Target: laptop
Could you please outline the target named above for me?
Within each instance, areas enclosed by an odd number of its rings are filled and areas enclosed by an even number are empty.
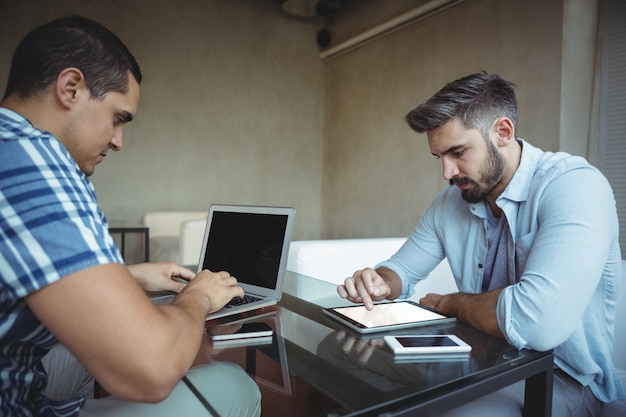
[[[207,269],[215,272],[226,271],[235,277],[245,293],[244,300],[255,300],[239,304],[230,303],[222,309],[208,315],[205,319],[210,320],[276,304],[281,299],[283,279],[285,273],[295,214],[295,209],[288,207],[246,206],[228,205],[210,205],[198,266],[198,272]],[[239,298],[232,301],[244,301]]]

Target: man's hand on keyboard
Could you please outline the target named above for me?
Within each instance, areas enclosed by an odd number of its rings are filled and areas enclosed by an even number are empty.
[[[191,295],[200,296],[207,308],[206,314],[219,310],[234,297],[244,297],[244,290],[238,284],[236,278],[232,276],[227,272],[213,272],[209,270],[203,270],[194,277],[178,296],[177,300]]]
[[[259,300],[259,298],[248,294],[244,294],[243,297],[233,297],[226,305],[226,307],[230,307],[237,306],[250,303]]]

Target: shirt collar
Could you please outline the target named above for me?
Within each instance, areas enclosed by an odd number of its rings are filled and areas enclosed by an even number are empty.
[[[520,163],[511,180],[503,192],[496,201],[500,207],[504,204],[504,200],[508,200],[516,202],[520,202],[525,201],[528,197],[531,183],[536,166],[543,152],[522,139],[518,138],[516,139],[522,148]]]
[[[0,116],[2,116],[7,119],[8,119],[12,122],[20,124],[27,124],[31,127],[32,127],[32,123],[26,118],[22,115],[21,114],[7,108],[1,107],[0,108]]]

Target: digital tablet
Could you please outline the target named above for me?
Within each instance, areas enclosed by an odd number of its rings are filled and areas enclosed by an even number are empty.
[[[456,318],[447,316],[435,310],[414,302],[408,301],[387,302],[375,304],[373,310],[369,311],[362,305],[347,306],[328,308],[323,309],[324,314],[338,321],[359,333],[366,333],[390,331],[432,324],[436,324],[454,321]]]
[[[441,355],[468,354],[471,350],[471,346],[466,343],[455,335],[398,335],[394,336],[385,336],[384,340],[388,347],[392,350],[395,355],[409,356],[424,355]]]

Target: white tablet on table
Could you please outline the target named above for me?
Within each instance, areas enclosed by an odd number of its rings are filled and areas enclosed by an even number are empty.
[[[380,332],[404,329],[408,328],[454,321],[456,317],[449,317],[440,312],[417,303],[406,300],[407,301],[387,302],[375,304],[373,309],[369,311],[362,305],[356,305],[328,308],[322,309],[325,315],[334,319],[349,327],[359,333],[367,333]]]

